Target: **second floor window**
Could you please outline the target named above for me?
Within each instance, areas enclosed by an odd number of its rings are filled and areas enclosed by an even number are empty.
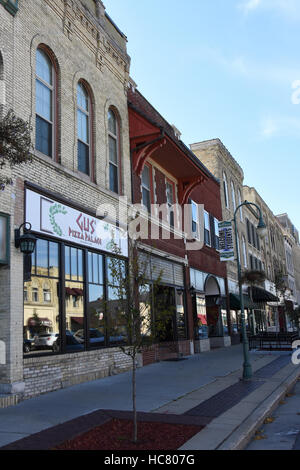
[[[118,123],[114,112],[110,109],[108,113],[108,129],[109,151],[109,189],[115,193],[119,193],[120,186],[119,181],[119,145],[118,136],[119,132],[118,127]]]
[[[228,187],[227,178],[225,173],[223,173],[223,181],[224,195],[225,205],[228,209],[229,208],[229,204],[228,191]]]
[[[192,234],[194,238],[199,238],[200,233],[199,228],[199,222],[198,209],[198,205],[193,201],[191,201],[192,215]]]
[[[89,175],[90,173],[90,103],[89,96],[86,89],[82,83],[78,83],[77,90],[77,129],[78,161],[78,170],[83,173]]]
[[[214,230],[215,242],[214,247],[215,245],[216,250],[218,250],[220,249],[219,236],[219,222],[215,217],[214,220]]]
[[[52,63],[46,53],[41,49],[37,49],[36,56],[36,141],[35,146],[38,151],[50,157],[53,157],[54,139],[54,118],[55,114],[54,109],[54,84],[55,76]]]
[[[174,188],[174,184],[172,182],[168,181],[166,183],[166,198],[168,209],[168,221],[171,227],[174,227],[174,213],[173,206],[175,202]]]
[[[142,174],[142,203],[149,213],[151,214],[151,168],[147,165],[145,165]]]
[[[204,211],[204,241],[207,246],[211,246],[211,234],[210,221],[210,217],[208,212]]]

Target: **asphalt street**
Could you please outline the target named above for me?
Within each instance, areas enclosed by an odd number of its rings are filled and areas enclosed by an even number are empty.
[[[300,450],[300,381],[299,381],[293,391],[282,401],[277,409],[273,413],[264,425],[256,434],[253,440],[245,450]]]

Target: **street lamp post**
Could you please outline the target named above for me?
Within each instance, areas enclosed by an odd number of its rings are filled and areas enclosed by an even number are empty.
[[[238,235],[236,215],[242,206],[254,206],[259,210],[259,215],[256,214],[256,217],[260,220],[257,228],[258,234],[262,237],[266,235],[267,229],[265,224],[263,220],[262,212],[259,206],[253,203],[245,201],[237,207],[234,214],[235,238],[236,249],[238,274],[239,289],[241,312],[242,335],[243,343],[243,352],[244,356],[243,373],[243,379],[248,380],[252,378],[252,368],[249,357],[249,343],[247,334],[246,330],[245,313],[243,293],[241,278],[241,269],[239,248],[238,241]]]

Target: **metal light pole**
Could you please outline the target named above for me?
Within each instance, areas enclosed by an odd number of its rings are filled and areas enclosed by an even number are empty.
[[[237,259],[239,289],[241,312],[242,335],[243,341],[243,352],[244,356],[243,373],[243,379],[248,380],[252,378],[252,368],[249,357],[249,343],[247,334],[246,330],[245,313],[243,293],[242,287],[241,276],[241,266],[239,256],[238,234],[236,217],[237,213],[242,206],[254,206],[259,210],[259,215],[256,214],[256,217],[260,220],[257,228],[258,234],[262,237],[266,234],[267,230],[266,226],[263,220],[262,212],[259,206],[254,203],[249,202],[245,201],[236,208],[234,215],[235,235],[235,239]]]

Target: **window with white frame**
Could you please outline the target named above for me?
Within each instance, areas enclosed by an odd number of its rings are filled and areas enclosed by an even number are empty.
[[[238,202],[239,206],[241,206],[240,209],[239,208],[240,215],[240,219],[243,223],[243,207],[241,205],[242,204],[242,200],[241,191],[239,188],[238,193]]]
[[[142,186],[142,203],[149,213],[151,213],[151,168],[147,165],[145,165],[142,174],[141,182]]]
[[[119,134],[118,121],[115,113],[111,108],[108,112],[108,128],[109,150],[109,187],[111,191],[118,194],[120,191],[120,169],[119,146]]]
[[[231,189],[232,197],[233,209],[235,212],[236,208],[236,202],[235,189],[234,184],[231,180]]]
[[[192,231],[193,237],[198,239],[200,235],[199,225],[199,221],[198,204],[197,204],[193,201],[191,201],[192,222]]]
[[[223,173],[223,183],[224,193],[225,205],[228,209],[229,207],[229,202],[228,191],[228,187],[227,178],[225,173]]]
[[[78,83],[77,88],[77,142],[78,150],[77,148],[78,160],[78,170],[86,175],[90,174],[90,111],[90,101],[88,93],[83,83]]]
[[[219,250],[220,246],[219,239],[219,222],[215,217],[214,219],[214,230],[215,242],[215,246],[216,250]]]
[[[38,151],[50,157],[53,157],[54,139],[54,121],[55,117],[54,106],[55,82],[55,74],[53,65],[49,57],[44,50],[38,48],[36,52],[36,133],[35,146]]]
[[[242,240],[242,245],[243,255],[244,267],[247,268],[248,266],[247,258],[246,243],[245,237],[243,235]]]
[[[171,227],[174,227],[174,213],[173,206],[175,202],[174,185],[172,182],[168,181],[166,183],[166,196],[168,211],[168,221]]]
[[[204,211],[204,241],[207,246],[211,246],[211,234],[210,221],[210,217],[208,212]]]

